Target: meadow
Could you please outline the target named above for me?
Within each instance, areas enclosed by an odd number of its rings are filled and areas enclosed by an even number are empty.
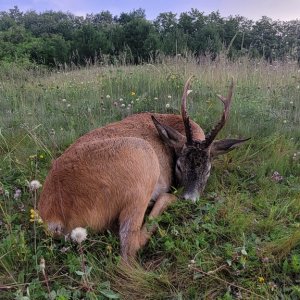
[[[264,299],[300,299],[300,70],[295,62],[275,62],[271,65],[261,60],[252,61],[245,58],[232,62],[220,57],[214,62],[203,60],[199,63],[190,58],[179,57],[175,60],[164,58],[162,63],[133,66],[119,65],[97,65],[80,68],[49,71],[41,68],[27,70],[14,65],[4,66],[0,72],[0,299],[60,299]],[[214,161],[212,173],[203,196],[195,203],[178,201],[156,220],[159,227],[147,246],[139,253],[136,265],[131,269],[120,264],[118,235],[110,230],[100,234],[88,231],[87,240],[78,245],[70,241],[56,240],[49,236],[35,211],[40,190],[29,189],[29,181],[38,180],[43,183],[52,162],[77,138],[92,129],[123,118],[130,114],[145,111],[165,113],[178,113],[184,82],[191,74],[195,75],[188,101],[188,110],[192,118],[205,130],[209,130],[220,117],[222,106],[215,94],[226,94],[232,76],[235,82],[235,92],[229,120],[218,137],[252,137],[249,141],[238,149]]]

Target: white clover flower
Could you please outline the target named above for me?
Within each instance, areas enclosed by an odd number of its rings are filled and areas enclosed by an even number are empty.
[[[122,102],[121,107],[124,108],[125,106],[124,102],[123,104]]]
[[[70,105],[68,102],[67,107],[71,107],[71,103]]]
[[[21,197],[21,190],[19,189],[18,188],[15,192],[13,197],[15,198],[13,199],[17,199]]]
[[[168,102],[165,107],[168,108],[170,108],[170,104]]]
[[[158,100],[158,97],[154,97],[154,100]]]
[[[110,95],[106,95],[106,98],[109,99],[110,97]]]
[[[283,120],[283,123],[286,124],[287,122],[287,120]]]
[[[125,99],[122,98],[120,98],[119,101],[121,102]]]
[[[62,100],[62,102],[66,102],[67,101],[64,97]]]
[[[131,104],[134,104],[134,101],[131,101]]]
[[[34,191],[38,189],[42,186],[40,182],[37,180],[33,180],[29,183],[29,187],[31,191]]]
[[[71,239],[75,242],[79,243],[79,244],[83,242],[87,237],[87,233],[86,229],[81,227],[76,227],[78,228],[73,229],[71,233]]]
[[[173,97],[170,95],[166,96],[170,99]]]

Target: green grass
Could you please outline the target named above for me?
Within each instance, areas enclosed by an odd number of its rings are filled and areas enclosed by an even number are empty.
[[[278,63],[272,66],[260,61],[242,60],[234,63],[222,60],[197,64],[191,60],[180,59],[177,63],[166,60],[162,65],[95,67],[59,72],[21,70],[16,67],[3,70],[0,76],[0,299],[116,299],[237,299],[300,299],[300,72],[295,63]],[[56,241],[47,235],[42,225],[37,222],[30,222],[30,210],[36,206],[38,195],[28,189],[28,181],[37,179],[43,182],[50,167],[51,160],[59,156],[70,143],[88,131],[136,112],[151,111],[166,113],[178,111],[184,82],[191,73],[195,75],[188,101],[189,113],[206,131],[219,119],[222,107],[215,94],[226,94],[231,76],[235,77],[236,87],[230,118],[219,137],[252,137],[244,146],[215,161],[213,171],[204,194],[197,203],[177,202],[158,219],[159,229],[138,256],[138,263],[132,270],[120,264],[118,235],[112,231],[99,234],[89,232],[87,241],[83,242],[83,254],[78,246],[68,241]],[[271,179],[275,170],[284,177],[280,183]],[[40,268],[40,258],[45,258],[45,276]],[[21,197],[14,199],[16,189],[21,189]],[[86,269],[82,272],[82,258],[86,263]],[[46,275],[49,286],[49,291],[45,282]]]

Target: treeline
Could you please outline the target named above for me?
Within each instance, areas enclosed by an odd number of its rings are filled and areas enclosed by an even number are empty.
[[[247,55],[251,58],[263,58],[271,62],[275,60],[297,59],[300,64],[300,20],[284,22],[278,21],[265,17],[255,22],[240,16],[221,17],[218,11],[206,15],[195,8],[178,16],[170,12],[162,13],[153,21],[147,21],[144,10],[140,9],[114,16],[108,11],[104,11],[94,14],[88,14],[84,17],[62,12],[48,11],[41,13],[33,11],[22,12],[16,7],[7,11],[0,12],[0,61],[13,62],[27,61],[52,66],[68,63],[80,64],[107,59],[113,63],[116,60],[121,59],[129,63],[137,63],[144,61],[155,60],[158,54],[173,55],[185,55],[189,53],[197,57],[203,56],[209,56],[214,60],[221,51],[226,54],[229,58],[234,59],[242,55]]]

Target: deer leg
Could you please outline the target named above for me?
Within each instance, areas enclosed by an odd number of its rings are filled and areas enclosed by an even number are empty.
[[[124,260],[127,261],[131,258],[135,257],[136,253],[140,248],[140,236],[141,228],[147,206],[147,202],[141,207],[127,207],[120,215],[119,220],[120,226],[119,233],[121,245],[121,255]]]
[[[174,194],[164,193],[159,196],[154,205],[149,215],[149,220],[153,219],[158,216],[162,214],[170,204],[174,202],[177,198]],[[149,240],[151,236],[157,229],[157,224],[153,224],[149,226],[149,225],[145,223],[142,228],[140,234],[140,247],[143,247]]]

